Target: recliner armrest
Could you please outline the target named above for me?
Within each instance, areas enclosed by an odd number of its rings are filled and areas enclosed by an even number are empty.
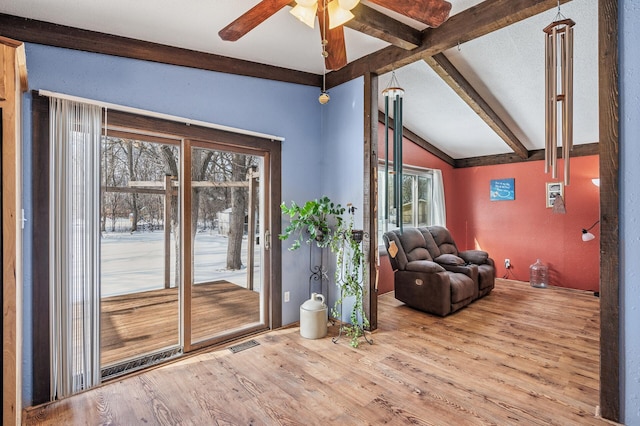
[[[487,251],[477,250],[468,250],[464,251],[458,252],[458,256],[463,259],[467,263],[476,264],[478,265],[488,263],[487,261],[489,257]]]

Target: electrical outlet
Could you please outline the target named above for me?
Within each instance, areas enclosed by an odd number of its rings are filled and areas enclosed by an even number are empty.
[[[288,291],[287,290],[284,294],[284,302],[286,303],[290,301],[290,292]]]
[[[505,268],[508,269],[511,267],[510,259],[506,258],[508,259],[505,259],[504,264],[505,264]]]

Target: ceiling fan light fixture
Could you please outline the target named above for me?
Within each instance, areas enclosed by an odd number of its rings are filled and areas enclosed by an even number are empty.
[[[318,6],[316,1],[310,6],[304,6],[298,2],[298,4],[291,9],[290,13],[302,22],[311,28],[315,28],[315,23],[316,13]]]
[[[320,95],[318,99],[319,103],[324,105],[325,104],[329,102],[330,98],[329,94],[325,91],[323,90]]]
[[[342,8],[337,0],[333,0],[328,4],[327,8],[329,19],[329,29],[333,29],[344,24],[356,16],[348,10]]]

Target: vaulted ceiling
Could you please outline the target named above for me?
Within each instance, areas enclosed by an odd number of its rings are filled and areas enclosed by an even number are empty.
[[[436,29],[368,1],[364,0],[354,10],[356,18],[346,24],[344,35],[348,64],[337,71],[326,71],[328,89],[367,72],[379,73],[379,90],[388,86],[392,69],[405,91],[403,124],[409,137],[452,165],[463,166],[539,159],[544,145],[544,39],[542,29],[555,19],[558,13],[558,0],[449,0],[452,5],[450,18]],[[221,29],[257,4],[260,0],[185,0],[181,2],[166,0],[121,0],[82,2],[75,0],[4,0],[0,6],[0,34],[25,41],[48,44],[153,60],[167,60],[178,64],[320,86],[325,71],[318,27],[311,29],[292,16],[287,5],[235,42],[224,41],[217,35]],[[560,13],[575,21],[574,83],[575,151],[577,155],[597,153],[598,131],[598,103],[597,0],[561,0]],[[114,35],[105,44],[104,34]]]

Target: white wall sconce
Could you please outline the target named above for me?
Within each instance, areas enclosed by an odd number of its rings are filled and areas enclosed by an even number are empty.
[[[591,227],[584,229],[583,227],[582,232],[582,240],[583,242],[587,242],[592,240],[595,239],[595,235],[589,231],[596,226],[599,222],[599,220],[598,219]]]

